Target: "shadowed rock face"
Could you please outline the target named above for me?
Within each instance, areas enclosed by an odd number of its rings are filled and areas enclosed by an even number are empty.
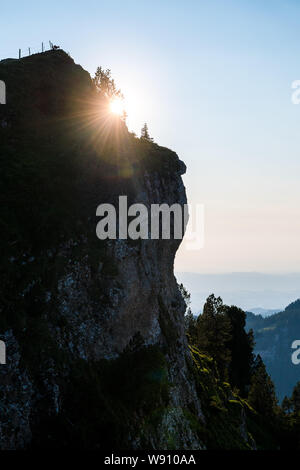
[[[202,448],[201,444],[184,410],[192,410],[201,422],[203,417],[189,365],[191,361],[183,328],[184,305],[173,272],[174,259],[180,240],[121,240],[101,241],[96,238],[96,208],[100,203],[109,202],[117,205],[118,195],[127,195],[129,203],[143,203],[148,207],[154,203],[186,203],[185,189],[181,177],[186,168],[173,151],[137,139],[128,132],[124,124],[105,114],[105,103],[96,93],[88,74],[62,51],[51,51],[18,61],[10,60],[0,62],[0,78],[7,84],[7,105],[1,109],[0,121],[7,124],[0,129],[4,203],[0,214],[3,237],[1,244],[1,339],[7,342],[7,365],[0,368],[1,413],[0,418],[0,448],[70,447],[70,441],[89,448],[81,439],[82,415],[87,401],[91,400],[91,417],[86,432],[92,448],[101,448],[107,442],[99,433],[106,430],[112,434],[108,444],[130,448]],[[146,400],[144,392],[126,402],[126,394],[132,380],[131,374],[143,353],[147,359],[150,351],[154,359],[149,361],[149,370],[142,370],[138,387],[153,388],[153,394]],[[110,424],[122,413],[130,417],[120,438]],[[118,377],[124,372],[117,365],[134,363],[120,384]],[[117,383],[111,384],[111,376],[115,376]]]

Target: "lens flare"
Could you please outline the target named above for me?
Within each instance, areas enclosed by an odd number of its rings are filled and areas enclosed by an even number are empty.
[[[122,100],[118,98],[114,98],[110,103],[110,111],[114,114],[120,116],[124,113],[124,105],[123,100]]]

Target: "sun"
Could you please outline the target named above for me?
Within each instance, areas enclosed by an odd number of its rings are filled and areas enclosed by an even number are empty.
[[[110,112],[114,114],[120,116],[124,113],[124,104],[122,99],[118,98],[114,98],[110,103]]]

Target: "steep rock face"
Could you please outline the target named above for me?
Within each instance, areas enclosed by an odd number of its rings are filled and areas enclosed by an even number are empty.
[[[51,51],[19,60],[0,61],[0,78],[7,84],[7,105],[0,107],[0,184],[2,189],[0,254],[0,338],[7,346],[7,364],[0,366],[0,449],[54,448],[115,449],[203,449],[208,443],[210,448],[256,448],[246,426],[247,405],[231,392],[229,384],[221,382],[210,358],[189,350],[184,330],[185,307],[173,273],[174,256],[181,240],[99,240],[96,235],[96,209],[100,203],[109,203],[118,208],[119,196],[127,196],[129,204],[186,204],[186,193],[181,177],[186,168],[174,152],[129,134],[124,122],[108,113],[106,100],[96,90],[89,75],[63,51]]]
[[[1,156],[5,172],[6,207],[14,212],[13,220],[6,210],[1,213],[1,222],[6,228],[1,246],[3,257],[2,273],[1,337],[7,343],[7,364],[1,368],[1,393],[0,446],[4,449],[43,446],[69,446],[74,437],[83,446],[80,435],[82,424],[74,409],[80,405],[80,395],[71,403],[69,394],[76,395],[76,371],[81,368],[80,382],[88,381],[93,391],[103,379],[102,371],[92,379],[85,369],[93,369],[93,364],[116,364],[121,354],[132,359],[141,351],[159,358],[144,375],[153,389],[154,398],[146,408],[142,399],[138,399],[132,418],[121,437],[110,436],[109,444],[137,448],[144,446],[156,448],[199,448],[203,447],[185,412],[190,407],[200,421],[204,420],[194,382],[187,365],[191,362],[183,327],[184,306],[173,272],[173,262],[180,240],[114,240],[102,242],[96,238],[96,206],[103,202],[117,203],[118,195],[127,195],[130,202],[144,203],[147,207],[154,203],[187,203],[181,176],[186,167],[174,153],[155,144],[143,143],[129,134],[122,122],[112,122],[108,137],[99,131],[95,105],[97,98],[88,74],[61,50],[30,57],[20,61],[8,60],[0,63],[0,77],[7,83],[8,97],[7,106],[1,109],[1,118],[5,125],[1,129],[2,149]],[[123,396],[112,399],[110,404],[103,405],[103,396],[109,393],[102,386],[95,400],[99,415],[119,413],[115,402],[125,409]],[[68,425],[80,429],[58,443],[55,436],[69,432]],[[91,447],[102,448],[102,437],[98,435]],[[89,401],[91,392],[86,392]]]
[[[5,450],[10,449],[24,448],[29,444],[31,437],[30,414],[31,414],[33,390],[31,381],[25,368],[25,371],[20,363],[21,357],[18,344],[11,330],[2,335],[9,353],[9,360],[7,366],[2,366],[0,370],[1,390],[1,420],[0,425],[1,449]]]

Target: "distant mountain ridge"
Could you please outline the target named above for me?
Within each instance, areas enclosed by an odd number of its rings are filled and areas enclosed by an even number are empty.
[[[247,311],[247,330],[253,329],[256,343],[255,348],[255,352],[261,356],[275,384],[277,393],[280,400],[286,395],[290,395],[295,385],[300,379],[300,366],[292,363],[291,356],[293,351],[291,347],[294,340],[300,339],[300,299],[298,299],[286,307],[284,311],[277,313],[266,318]]]
[[[227,305],[236,305],[246,311],[253,311],[254,307],[269,310],[283,311],[285,307],[299,297],[300,273],[274,274],[251,272],[213,273],[208,274],[187,272],[175,272],[176,276],[179,283],[183,283],[187,290],[191,293],[192,309],[194,313],[201,312],[207,297],[212,293],[222,298]]]
[[[262,308],[258,307],[260,308],[252,308],[251,307],[250,312],[255,314],[256,315],[260,315],[263,317],[267,317],[273,315],[282,311],[281,309],[266,309]]]

